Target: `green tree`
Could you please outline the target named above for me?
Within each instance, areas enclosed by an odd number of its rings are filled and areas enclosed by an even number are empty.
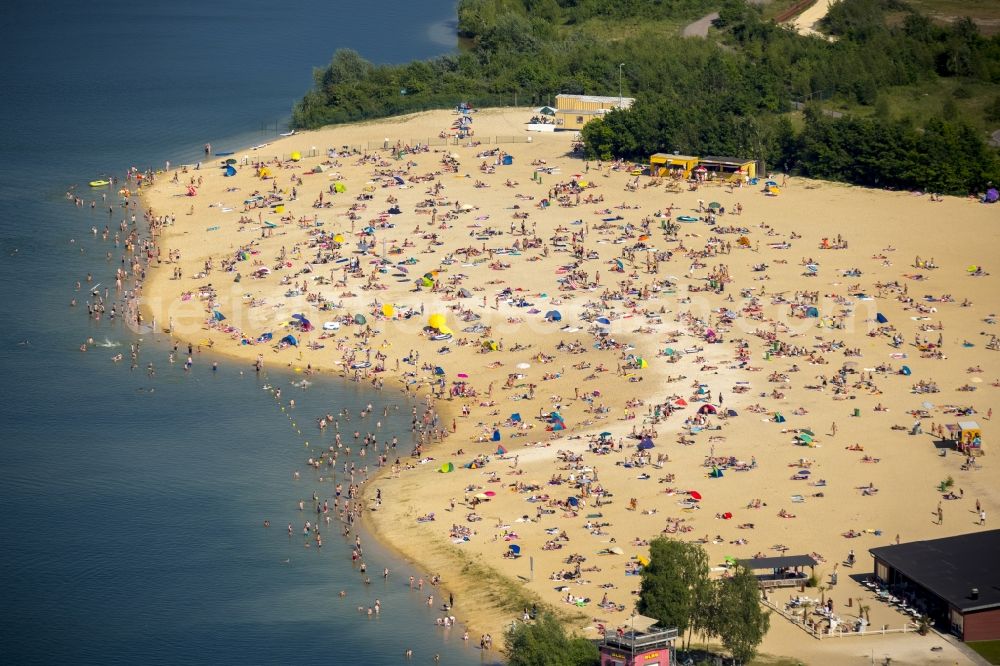
[[[567,636],[563,627],[551,613],[542,613],[534,623],[516,623],[505,632],[505,645],[508,666],[597,666],[599,662],[598,650],[592,642],[584,638]]]
[[[663,628],[676,627],[680,633],[689,632],[688,642],[690,643],[690,633],[705,628],[709,619],[705,612],[709,605],[710,581],[709,576],[710,570],[707,553],[700,545],[664,538],[657,538],[650,543],[650,564],[643,569],[638,610],[643,614],[656,619]]]
[[[757,579],[750,570],[738,564],[732,576],[716,582],[714,612],[710,624],[713,633],[719,636],[723,644],[737,662],[745,663],[752,660],[770,625],[770,612],[762,609],[759,602],[760,594]]]

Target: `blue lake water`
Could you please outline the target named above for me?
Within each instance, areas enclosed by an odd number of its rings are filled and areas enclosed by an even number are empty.
[[[209,357],[199,356],[191,373],[167,362],[169,341],[148,336],[141,341],[140,368],[130,372],[127,346],[138,338],[115,322],[89,322],[84,311],[68,307],[77,279],[109,283],[115,263],[103,258],[112,245],[88,233],[91,225],[115,227],[122,217],[68,204],[65,191],[106,174],[122,176],[126,168],[196,160],[205,141],[219,149],[270,140],[311,82],[311,68],[325,64],[337,47],[352,47],[374,62],[399,62],[454,49],[454,0],[358,2],[228,0],[139,3],[111,0],[90,4],[44,1],[6,4],[2,14],[0,134],[0,361],[4,390],[0,405],[0,522],[5,589],[0,596],[0,656],[9,664],[347,663],[361,659],[373,664],[401,664],[404,648],[414,649],[414,663],[429,663],[435,652],[446,665],[481,662],[480,651],[433,627],[434,614],[405,583],[411,570],[368,539],[364,547],[374,583],[367,587],[350,564],[350,545],[335,528],[324,531],[324,548],[305,548],[301,532],[315,492],[329,498],[334,486],[305,468],[310,451],[329,444],[313,425],[318,414],[375,403],[377,416],[389,395],[377,395],[341,382],[319,380],[305,391],[289,385],[293,377],[270,371],[265,378],[225,360],[213,374]],[[409,411],[405,405],[383,420],[380,442],[396,434],[407,447]],[[297,400],[296,410],[282,412],[265,381]],[[377,598],[384,604],[378,619],[356,612]],[[77,348],[87,337],[123,346]],[[143,372],[148,361],[158,368],[154,378]],[[384,565],[393,569],[387,584],[380,575]],[[110,359],[124,351],[122,364]]]

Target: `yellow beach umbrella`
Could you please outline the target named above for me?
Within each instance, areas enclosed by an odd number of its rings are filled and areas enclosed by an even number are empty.
[[[297,151],[293,151],[290,156],[291,160],[296,162],[301,160],[302,158],[301,152]]]
[[[384,316],[388,318],[392,318],[394,316],[395,312],[394,306],[391,304],[385,303],[387,304],[383,304],[381,309]]]
[[[431,314],[428,320],[428,325],[432,328],[439,329],[446,324],[446,319],[444,314],[439,313]]]

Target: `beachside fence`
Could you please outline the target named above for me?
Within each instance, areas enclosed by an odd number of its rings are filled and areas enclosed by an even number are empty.
[[[883,636],[889,634],[902,634],[918,632],[918,624],[907,622],[895,629],[883,624],[881,628],[866,627],[864,631],[852,631],[847,624],[840,624],[837,629],[832,632],[825,631],[818,626],[823,622],[811,624],[803,621],[801,614],[793,614],[768,600],[759,600],[763,605],[789,621],[813,637],[819,640],[838,638],[869,636]]]

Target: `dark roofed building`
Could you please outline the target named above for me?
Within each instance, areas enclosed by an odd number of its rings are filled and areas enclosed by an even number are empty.
[[[759,586],[763,589],[782,587],[792,587],[805,584],[818,562],[811,555],[792,555],[783,556],[743,559],[738,560],[739,564],[754,572]],[[810,574],[806,574],[802,568],[806,566],[810,567]],[[769,571],[769,573],[756,573],[759,571]]]
[[[945,538],[907,543],[870,549],[874,560],[875,576],[896,593],[909,594],[922,601],[928,614],[941,626],[948,629],[966,641],[993,640],[1000,639],[1000,529]]]

